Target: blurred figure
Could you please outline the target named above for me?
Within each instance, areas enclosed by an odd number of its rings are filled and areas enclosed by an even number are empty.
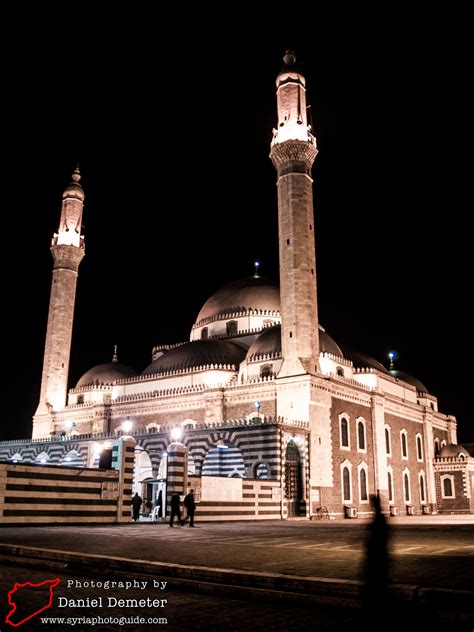
[[[380,497],[377,495],[371,495],[371,502],[374,512],[374,516],[369,528],[367,544],[366,571],[366,584],[364,606],[365,612],[375,618],[383,613],[386,616],[388,601],[389,567],[389,556],[388,549],[389,531],[386,518],[382,512]]]
[[[187,516],[185,521],[189,519],[190,523],[189,526],[194,528],[194,515],[196,506],[193,489],[190,489],[188,494],[184,497],[184,505],[187,512]]]
[[[157,520],[161,519],[163,515],[162,510],[162,504],[163,506],[162,497],[162,490],[160,489],[157,497],[156,502],[155,508],[157,509]]]
[[[171,527],[175,526],[173,525],[174,517],[176,516],[178,524],[181,524],[181,514],[180,501],[180,497],[178,493],[173,493],[171,497],[170,504],[170,508],[171,510],[169,526]]]
[[[135,493],[131,501],[133,515],[133,519],[135,522],[139,520],[140,513],[140,509],[143,501],[142,500],[138,493]]]

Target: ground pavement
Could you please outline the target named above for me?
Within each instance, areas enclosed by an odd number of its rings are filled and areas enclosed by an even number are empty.
[[[222,523],[198,523],[195,529],[184,526],[171,529],[164,523],[143,522],[118,526],[91,526],[2,528],[0,532],[4,569],[10,569],[19,561],[33,565],[35,574],[39,567],[48,567],[63,579],[75,575],[97,580],[123,576],[142,578],[158,577],[167,583],[166,591],[171,597],[165,611],[180,631],[186,629],[178,618],[184,616],[192,629],[204,629],[209,622],[206,612],[213,612],[214,629],[243,630],[250,626],[264,630],[307,629],[310,621],[313,629],[325,629],[359,617],[361,612],[352,607],[361,597],[367,528],[367,523],[357,520],[338,521],[281,521]],[[474,601],[467,591],[474,586],[474,518],[409,517],[390,520],[391,581],[398,599],[398,613],[412,618],[419,615],[433,624],[455,618],[457,630],[468,625],[469,607],[465,604]],[[407,615],[414,594],[425,599],[423,609]],[[175,591],[183,587],[202,590],[198,596]],[[4,570],[5,588],[14,574]],[[91,594],[89,589],[78,592],[80,596]],[[71,612],[84,614],[84,609],[76,608]],[[394,622],[396,611],[388,619]]]

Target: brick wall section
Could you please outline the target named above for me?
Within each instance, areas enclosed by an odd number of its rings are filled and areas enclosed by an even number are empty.
[[[0,524],[31,524],[104,523],[116,523],[120,499],[120,489],[119,472],[111,470],[88,469],[69,467],[0,463]]]
[[[438,511],[441,513],[466,513],[470,511],[470,499],[466,496],[464,486],[465,478],[463,470],[454,471],[449,468],[438,467],[437,466],[435,473],[435,480],[436,492],[438,503]],[[441,480],[443,475],[453,476],[454,482],[454,486],[455,498],[442,498],[442,493]]]
[[[390,427],[391,449],[391,454],[387,459],[387,464],[392,467],[393,473],[392,477],[393,483],[394,501],[392,505],[398,508],[401,514],[405,514],[407,505],[404,496],[404,480],[403,471],[408,467],[409,473],[411,506],[415,507],[417,514],[422,512],[422,504],[420,496],[419,474],[422,470],[425,475],[425,502],[427,498],[426,487],[427,481],[425,461],[421,462],[417,460],[417,454],[416,435],[421,433],[423,449],[423,459],[425,459],[426,450],[424,445],[422,424],[417,423],[386,413],[385,418],[386,425]],[[402,458],[401,434],[402,429],[406,430],[407,438],[408,459]]]
[[[360,498],[358,474],[358,465],[364,462],[368,467],[367,479],[368,497],[374,493],[373,437],[370,408],[353,402],[333,398],[331,412],[331,427],[333,458],[333,473],[334,487],[321,489],[321,504],[328,507],[330,513],[343,514],[344,506],[342,492],[341,465],[346,459],[352,464],[352,503],[346,503],[358,509],[359,513],[369,511],[369,503],[360,503]],[[350,450],[342,450],[340,446],[340,433],[339,416],[343,412],[349,421]],[[365,421],[366,452],[358,451],[357,432],[357,424],[355,420],[361,416]]]

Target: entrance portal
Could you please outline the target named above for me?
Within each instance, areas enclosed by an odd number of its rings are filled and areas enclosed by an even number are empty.
[[[300,506],[303,495],[302,491],[301,468],[300,456],[298,447],[294,441],[290,440],[287,446],[286,451],[285,476],[285,496],[287,507],[288,517],[295,517],[300,515]]]

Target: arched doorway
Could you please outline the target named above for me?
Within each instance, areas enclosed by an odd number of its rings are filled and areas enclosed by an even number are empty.
[[[297,444],[291,439],[288,443],[286,448],[285,463],[285,498],[287,506],[288,517],[300,516],[300,505],[303,497],[302,474],[300,455]]]

